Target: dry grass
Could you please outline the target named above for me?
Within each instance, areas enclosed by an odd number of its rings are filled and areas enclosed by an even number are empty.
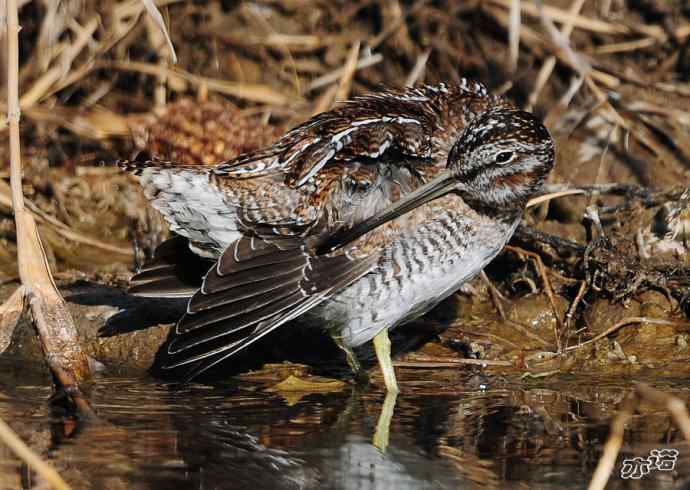
[[[220,1],[197,2],[166,0],[155,3],[136,0],[85,3],[76,0],[54,3],[27,2],[22,10],[21,107],[29,170],[47,164],[73,172],[75,167],[114,161],[132,152],[131,129],[137,131],[174,100],[184,97],[228,100],[261,116],[270,124],[286,127],[327,108],[336,101],[383,86],[456,81],[463,75],[477,79],[543,116],[557,139],[569,137],[574,131],[583,139],[595,140],[601,134],[615,135],[603,178],[619,177],[641,184],[677,182],[687,170],[683,162],[690,150],[677,140],[675,133],[687,127],[687,68],[681,47],[690,35],[690,21],[681,6],[660,15],[652,4],[636,7],[618,3],[605,9],[577,0],[567,10],[552,2],[544,5],[519,0],[488,0],[483,2],[371,0],[355,2],[246,2],[228,7]],[[573,177],[558,169],[553,181],[570,182]],[[666,169],[656,169],[655,161],[663,161]],[[171,66],[174,47],[179,61]],[[639,160],[650,162],[640,171]],[[576,164],[564,160],[559,167]],[[672,96],[678,104],[665,103]],[[63,210],[71,205],[61,201]]]

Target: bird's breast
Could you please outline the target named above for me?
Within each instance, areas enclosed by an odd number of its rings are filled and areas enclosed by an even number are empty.
[[[512,234],[519,220],[519,216],[507,221],[480,215],[465,206],[436,208],[436,214],[429,212],[431,217],[392,242],[384,252],[377,268],[337,294],[315,311],[321,321],[333,327],[348,345],[357,346],[369,341],[383,328],[391,328],[421,316],[478,274],[500,251]]]

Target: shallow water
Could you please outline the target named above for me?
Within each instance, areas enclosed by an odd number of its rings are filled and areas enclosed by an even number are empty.
[[[417,489],[422,488],[586,488],[598,459],[612,413],[629,390],[629,382],[607,383],[599,380],[553,379],[535,384],[494,379],[471,373],[461,383],[442,387],[420,381],[404,383],[396,401],[385,454],[372,444],[372,438],[385,433],[385,425],[378,422],[385,396],[377,388],[348,385],[340,392],[289,396],[265,390],[266,384],[244,381],[211,386],[196,384],[180,386],[143,379],[103,377],[94,381],[88,395],[101,420],[79,422],[48,404],[51,393],[44,375],[28,373],[9,364],[0,373],[0,414],[24,439],[54,465],[73,488],[188,488],[192,489],[251,488]],[[690,468],[690,450],[664,411],[642,405],[630,425],[609,488],[681,488]],[[651,471],[638,481],[619,477],[623,459],[647,455],[651,449],[678,448],[680,455],[674,471]],[[41,482],[4,447],[0,451],[0,488],[26,488]],[[687,400],[690,396],[690,383],[668,381],[656,385]]]

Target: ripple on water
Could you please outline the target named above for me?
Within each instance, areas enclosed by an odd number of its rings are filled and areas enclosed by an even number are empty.
[[[34,449],[50,460],[75,488],[275,488],[402,489],[435,488],[583,488],[589,480],[608,432],[609,418],[630,389],[628,383],[608,383],[597,380],[552,380],[538,384],[498,382],[489,378],[483,380],[484,390],[469,381],[433,391],[425,382],[398,395],[385,454],[371,444],[384,398],[380,391],[349,386],[339,392],[284,399],[279,393],[265,392],[262,385],[244,381],[212,386],[198,384],[178,385],[143,379],[101,377],[93,381],[88,395],[102,420],[86,422],[63,417],[46,403],[51,392],[43,375],[22,375],[5,368],[0,375],[0,414]],[[643,405],[627,432],[621,458],[648,454],[650,449],[676,447],[690,455],[664,412]],[[5,447],[0,450],[0,473],[9,489],[27,479],[27,471]],[[651,473],[645,477],[645,488],[673,488],[688,470],[679,467],[679,473]],[[690,384],[669,382],[664,386],[687,401],[690,397]],[[622,487],[622,480],[614,475],[611,488]]]

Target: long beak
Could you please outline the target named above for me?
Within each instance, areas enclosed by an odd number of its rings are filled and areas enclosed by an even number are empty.
[[[355,240],[381,225],[413,210],[433,200],[443,196],[455,190],[456,182],[451,173],[446,170],[439,174],[432,180],[373,216],[342,232],[334,234],[326,243],[319,247],[319,253],[329,253]]]

